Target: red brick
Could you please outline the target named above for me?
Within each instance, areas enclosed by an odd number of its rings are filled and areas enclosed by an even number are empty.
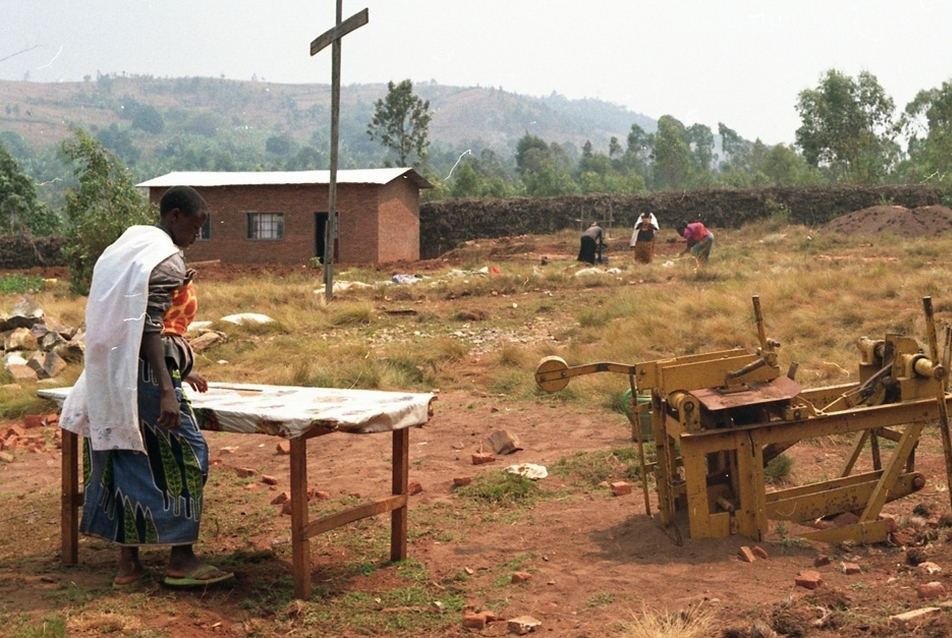
[[[25,429],[34,429],[41,428],[45,426],[45,415],[25,415],[23,422]]]
[[[858,524],[859,522],[859,517],[855,514],[851,512],[843,512],[835,517],[832,524],[836,527],[841,527]]]
[[[424,491],[422,485],[417,481],[412,481],[408,484],[407,491],[408,495],[412,496],[420,493]]]
[[[487,616],[483,613],[468,613],[464,615],[463,622],[463,627],[466,628],[481,630],[485,628],[487,623]]]
[[[292,515],[292,506],[290,500],[283,503],[281,513],[283,515]]]
[[[286,491],[277,495],[271,502],[271,504],[282,504],[290,500],[290,493]]]
[[[269,475],[261,475],[261,481],[266,484],[271,485],[277,485],[279,481],[277,478]]]
[[[281,455],[289,455],[291,446],[290,441],[284,440],[277,443],[276,448],[276,452]]]
[[[759,546],[752,547],[753,554],[758,558],[766,560],[769,556],[767,552],[763,548]]]
[[[609,484],[613,492],[614,496],[621,496],[629,494],[632,492],[631,484],[623,481],[620,481]]]
[[[944,598],[946,595],[946,589],[939,581],[935,581],[918,585],[917,593],[919,598],[929,600],[940,598]]]
[[[239,478],[247,478],[253,476],[257,474],[257,470],[250,468],[235,468],[235,472]]]
[[[749,563],[752,563],[756,561],[756,557],[750,547],[742,546],[738,552],[739,557],[743,560]]]
[[[527,572],[523,572],[515,572],[512,574],[511,581],[514,584],[528,581],[532,578],[531,574]]]
[[[857,563],[849,563],[845,562],[841,564],[841,570],[844,574],[851,575],[858,574],[862,571],[860,567]]]
[[[814,567],[822,567],[830,564],[831,561],[828,555],[818,555],[814,560]]]
[[[18,425],[11,425],[6,432],[6,437],[15,436],[19,437],[25,435],[25,429]]]
[[[822,584],[822,578],[819,572],[809,570],[801,573],[796,577],[795,582],[796,585],[808,589],[815,589]]]
[[[470,485],[473,479],[469,476],[464,476],[462,477],[455,477],[453,480],[454,486],[459,487]]]
[[[492,462],[496,459],[492,453],[483,453],[481,452],[472,454],[472,465],[478,465]]]

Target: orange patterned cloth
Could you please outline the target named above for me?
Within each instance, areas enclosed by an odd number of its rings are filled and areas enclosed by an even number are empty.
[[[166,335],[174,334],[184,336],[189,326],[196,316],[198,307],[196,291],[193,282],[188,282],[187,284],[173,293],[171,305],[163,316],[164,329],[162,334]]]

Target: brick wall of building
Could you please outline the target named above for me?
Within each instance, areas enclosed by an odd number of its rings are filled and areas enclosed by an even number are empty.
[[[399,179],[381,188],[378,199],[380,244],[378,248],[379,262],[384,263],[406,260],[418,260],[420,256],[419,191],[416,187],[407,184],[407,180]]]
[[[306,264],[317,255],[317,215],[328,211],[328,185],[310,185],[272,185],[197,187],[209,206],[211,219],[209,239],[196,241],[189,250],[189,261],[220,260],[224,263],[248,264],[255,263]],[[419,258],[419,189],[407,179],[398,179],[386,185],[366,184],[338,184],[336,207],[339,213],[338,249],[335,261],[342,264],[374,264]],[[248,213],[284,213],[284,240],[248,239]],[[152,188],[149,198],[157,204],[166,189]]]

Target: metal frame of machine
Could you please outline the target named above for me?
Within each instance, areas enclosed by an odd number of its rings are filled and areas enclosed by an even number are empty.
[[[650,390],[651,401],[628,410],[637,438],[643,477],[653,470],[662,524],[680,534],[675,516],[686,511],[691,538],[722,537],[737,533],[760,541],[768,531],[768,521],[812,522],[846,512],[855,512],[859,522],[805,532],[802,536],[825,542],[848,540],[871,543],[887,540],[887,520],[880,517],[884,503],[921,490],[926,478],[915,470],[915,450],[926,423],[938,420],[945,455],[948,484],[952,487],[952,440],[949,435],[947,380],[952,339],[952,326],[946,327],[944,348],[940,358],[930,297],[923,298],[931,352],[927,357],[915,339],[888,333],[884,340],[859,339],[860,362],[858,383],[804,390],[795,382],[796,363],[783,376],[777,362],[778,342],[767,338],[758,296],[753,301],[760,345],[755,351],[740,348],[632,364],[599,363],[569,366],[559,357],[544,357],[534,374],[539,387],[551,393],[565,388],[572,377],[598,372],[627,374],[631,388],[630,400]],[[838,478],[812,484],[768,491],[765,468],[772,459],[799,441],[818,437],[851,434],[857,438]],[[637,421],[640,409],[650,409],[657,461],[649,466]],[[647,481],[642,481],[646,513],[651,515]],[[880,439],[892,441],[894,445],[880,447]]]

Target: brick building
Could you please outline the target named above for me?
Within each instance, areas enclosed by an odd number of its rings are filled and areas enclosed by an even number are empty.
[[[147,190],[150,201],[157,203],[170,186],[185,185],[194,187],[208,203],[210,216],[199,238],[188,251],[190,261],[219,260],[224,263],[252,263],[306,264],[314,257],[324,256],[324,232],[328,219],[329,171],[293,171],[289,172],[174,172],[140,183],[138,187]],[[338,170],[336,207],[338,218],[338,235],[335,245],[334,262],[344,264],[378,264],[406,260],[417,260],[420,256],[419,190],[433,186],[412,168]]]

